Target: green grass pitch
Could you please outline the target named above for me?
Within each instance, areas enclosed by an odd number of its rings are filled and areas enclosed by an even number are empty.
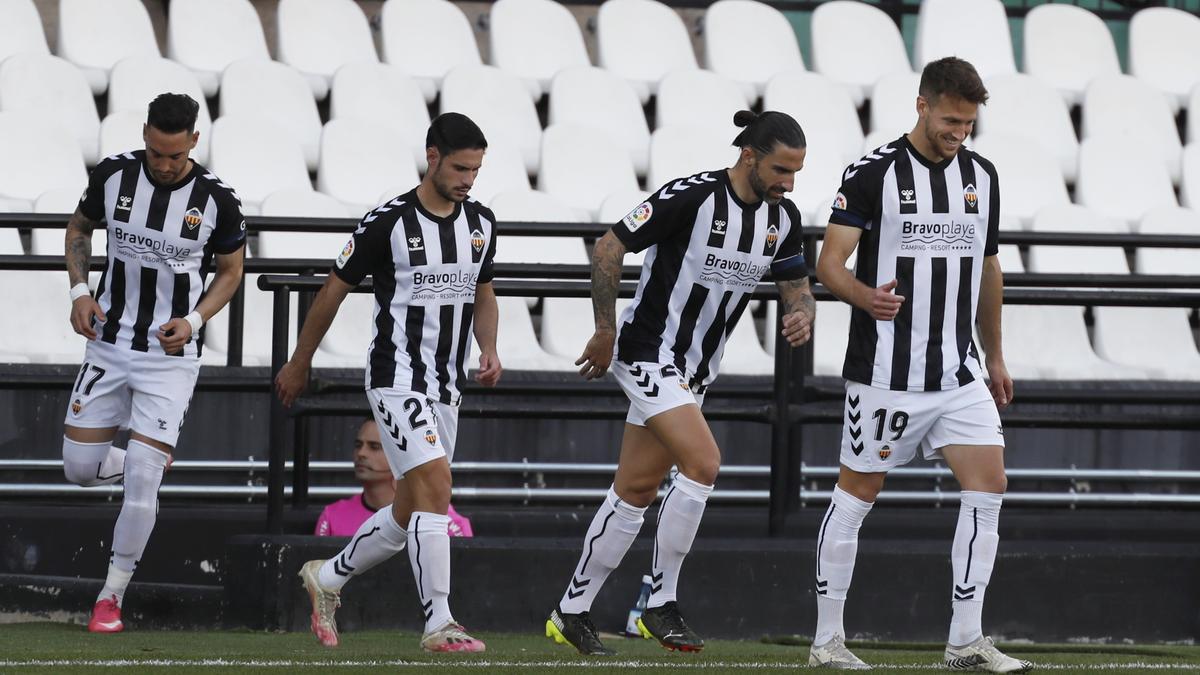
[[[114,635],[91,635],[80,625],[57,623],[0,624],[0,673],[196,673],[207,672],[264,673],[268,672],[323,673],[391,672],[520,674],[536,672],[559,673],[701,672],[706,673],[789,673],[807,665],[807,645],[798,640],[754,641],[711,640],[701,655],[668,653],[649,641],[608,637],[606,643],[618,650],[619,656],[606,659],[586,658],[535,633],[480,633],[489,650],[481,655],[431,655],[420,651],[417,634],[386,631],[368,631],[343,634],[340,648],[324,649],[308,633],[269,633],[242,631],[132,631]],[[1035,672],[1118,672],[1123,673],[1200,672],[1200,647],[1113,645],[1102,646],[1013,644],[1003,646],[1010,654],[1035,662]],[[850,643],[862,658],[884,672],[927,672],[940,670],[941,644]]]

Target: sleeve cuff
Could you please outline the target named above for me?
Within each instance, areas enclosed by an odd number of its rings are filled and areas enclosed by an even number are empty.
[[[868,221],[850,212],[839,209],[833,209],[829,221],[830,223],[860,228],[861,229],[867,229],[868,225]]]

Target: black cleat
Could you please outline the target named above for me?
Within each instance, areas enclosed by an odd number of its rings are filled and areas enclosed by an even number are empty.
[[[590,619],[589,612],[584,612],[577,614],[566,614],[555,608],[546,622],[546,636],[552,639],[558,644],[567,644],[575,648],[580,654],[602,656],[609,656],[616,655],[615,651],[604,646],[600,640],[598,631]]]
[[[672,651],[699,652],[704,648],[704,642],[685,622],[678,609],[676,601],[671,601],[660,607],[651,608],[647,607],[637,622],[638,629],[645,639],[655,639],[665,648]]]

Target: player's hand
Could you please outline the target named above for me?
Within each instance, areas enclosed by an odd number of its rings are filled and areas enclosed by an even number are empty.
[[[786,314],[782,317],[782,334],[792,347],[798,347],[806,343],[811,337],[811,319],[805,312],[794,312]]]
[[[581,367],[579,372],[581,376],[588,380],[597,379],[604,376],[612,361],[615,338],[615,332],[610,330],[597,330],[587,344],[582,354],[574,364]]]
[[[493,352],[485,352],[481,353],[479,361],[479,369],[474,378],[479,384],[489,387],[494,387],[498,382],[502,373],[502,367],[497,355]]]
[[[906,297],[898,295],[893,292],[899,283],[894,279],[871,291],[869,312],[876,321],[891,321],[896,317]]]
[[[297,362],[293,359],[284,364],[275,378],[275,387],[277,395],[284,406],[290,408],[293,403],[307,387],[310,364]]]
[[[999,359],[994,360],[989,358],[986,363],[986,367],[990,380],[989,388],[998,408],[1003,409],[1013,402],[1013,382],[1003,361]]]
[[[101,321],[106,321],[106,317],[95,300],[89,295],[78,297],[72,304],[70,322],[74,332],[90,340],[95,339],[97,335],[92,325],[94,317]]]
[[[159,326],[156,337],[167,354],[172,354],[180,351],[190,340],[192,336],[191,324],[184,318],[176,317]]]

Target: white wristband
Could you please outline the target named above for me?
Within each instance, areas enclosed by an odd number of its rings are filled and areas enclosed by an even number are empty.
[[[193,336],[197,335],[200,329],[204,325],[204,320],[198,312],[194,311],[183,317],[191,326]]]
[[[80,282],[71,287],[70,292],[70,297],[72,302],[82,297],[90,295],[90,289],[86,283]]]

